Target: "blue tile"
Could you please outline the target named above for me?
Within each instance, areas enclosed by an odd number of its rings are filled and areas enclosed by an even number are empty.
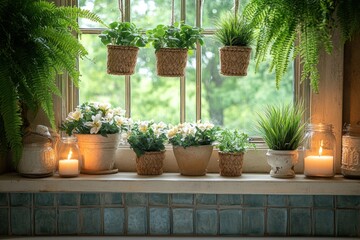
[[[79,202],[79,198],[80,198],[78,193],[59,193],[57,196],[58,205],[61,206],[78,206]]]
[[[284,195],[268,195],[268,199],[267,202],[268,206],[284,207],[288,205],[288,196]]]
[[[12,235],[31,235],[32,233],[31,208],[19,207],[14,207],[12,208],[11,209],[11,231]]]
[[[224,210],[220,210],[220,235],[238,235],[242,233],[242,211],[238,209],[228,209]]]
[[[289,205],[293,207],[312,207],[313,205],[313,196],[311,195],[293,195],[289,196]]]
[[[176,208],[172,210],[173,222],[173,233],[176,234],[193,234],[194,231],[193,226],[193,209],[185,208]]]
[[[153,235],[169,235],[170,233],[170,212],[169,208],[150,208],[150,221],[149,219],[150,227],[150,234]]]
[[[131,235],[142,235],[147,233],[147,215],[146,208],[144,207],[129,207],[127,211],[128,218],[127,223],[128,221],[128,226],[127,233]]]
[[[260,236],[264,235],[265,231],[265,211],[262,209],[245,209],[243,212],[243,234],[255,236]]]
[[[95,205],[100,205],[100,194],[96,193],[82,193],[80,199],[80,203],[82,206]]]
[[[195,224],[196,228],[196,233],[200,235],[217,235],[218,218],[217,214],[217,210],[203,209],[199,209],[201,210],[196,210],[196,220]]]
[[[342,209],[336,211],[336,216],[337,236],[346,237],[359,237],[360,227],[359,210]]]
[[[172,194],[172,202],[173,204],[192,205],[193,203],[193,196],[195,195],[191,194]]]
[[[79,216],[78,209],[71,209],[67,208],[65,209],[59,209],[58,212],[58,233],[61,235],[73,235],[78,234],[79,230]]]
[[[143,193],[126,193],[125,197],[126,199],[126,205],[146,205],[147,203],[147,194]]]
[[[360,196],[336,196],[337,204],[337,208],[359,208],[360,206]]]
[[[333,236],[334,234],[334,211],[331,209],[314,209],[314,235],[317,236]]]
[[[287,231],[288,214],[287,211],[289,211],[285,208],[268,208],[267,213],[267,231],[268,235],[275,236],[282,236],[286,235]]]
[[[314,207],[329,208],[333,208],[334,206],[334,196],[316,195],[318,196],[314,196]]]
[[[234,194],[221,194],[217,196],[218,198],[218,204],[221,205],[241,205],[242,203],[242,195]]]
[[[266,202],[266,195],[244,195],[243,198],[244,198],[243,200],[244,206],[251,207],[260,207],[265,206]]]
[[[122,193],[104,193],[102,194],[103,202],[106,205],[122,205]]]
[[[124,228],[125,218],[124,209],[122,208],[104,208],[104,234],[107,235],[119,235],[124,234]]]
[[[38,206],[54,206],[54,202],[55,196],[53,193],[35,193],[35,205]]]
[[[56,210],[53,208],[48,208],[44,209],[35,209],[34,213],[35,215],[35,234],[38,235],[55,235],[56,233]]]
[[[81,208],[80,211],[80,233],[83,234],[96,235],[100,235],[101,233],[101,212],[99,208]]]
[[[216,195],[214,194],[196,194],[196,204],[211,205],[216,205]]]
[[[8,209],[6,208],[0,208],[0,236],[3,235],[8,235],[9,220],[8,215]]]
[[[11,206],[31,206],[32,200],[32,194],[30,193],[12,193],[10,194],[11,200],[10,198]]]
[[[167,194],[161,194],[153,193],[149,195],[149,204],[152,205],[167,205],[169,202],[169,195]]]
[[[311,235],[311,224],[312,226],[311,219],[311,210],[307,208],[295,208],[290,210],[290,234],[293,236],[306,236]]]
[[[8,194],[6,193],[0,193],[0,206],[7,206],[8,204]]]

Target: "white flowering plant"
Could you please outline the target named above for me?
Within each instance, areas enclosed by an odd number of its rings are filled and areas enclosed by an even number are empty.
[[[125,117],[125,110],[119,107],[111,108],[111,105],[107,103],[95,103],[84,103],[76,107],[74,111],[69,113],[65,121],[61,125],[60,129],[66,132],[70,136],[75,133],[82,134],[100,134],[107,137],[107,134],[113,134],[121,132],[126,132],[129,130],[131,123],[131,119]]]
[[[165,150],[165,144],[168,140],[167,135],[168,128],[167,124],[162,122],[156,123],[153,121],[138,121],[140,122],[135,122],[131,128],[127,141],[138,157],[142,156],[146,152],[150,152],[161,151]]]
[[[186,122],[173,126],[169,129],[168,134],[169,142],[174,146],[181,146],[185,148],[190,146],[211,145],[216,139],[216,134],[219,128],[213,124],[209,122],[203,122],[199,121],[195,123],[190,123]]]

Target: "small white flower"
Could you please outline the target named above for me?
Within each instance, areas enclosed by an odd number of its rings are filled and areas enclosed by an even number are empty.
[[[80,110],[81,109],[75,108],[77,109],[73,112],[70,112],[67,118],[68,121],[72,121],[74,120],[76,121],[83,117],[83,115]]]
[[[176,125],[175,127],[171,128],[168,132],[168,134],[167,134],[169,138],[172,138],[173,137],[178,133],[179,129]]]
[[[139,122],[139,131],[145,133],[147,131],[149,123],[148,121],[142,121],[144,122]]]
[[[94,121],[90,122],[86,122],[85,125],[91,127],[90,132],[90,134],[97,134],[100,129],[102,125],[101,118],[101,114],[96,114],[98,115],[92,116],[92,120]]]
[[[99,109],[105,112],[111,108],[111,105],[108,103],[99,103],[98,106]]]
[[[114,108],[113,111],[114,115],[124,116],[126,112],[126,110],[124,110],[120,107],[116,107],[118,108]]]

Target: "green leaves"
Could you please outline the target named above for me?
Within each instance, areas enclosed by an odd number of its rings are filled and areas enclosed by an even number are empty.
[[[242,153],[246,152],[248,148],[255,148],[255,144],[249,142],[249,137],[247,134],[239,132],[240,131],[236,130],[223,129],[218,133],[217,140],[218,144],[217,145],[220,151],[230,153],[238,153],[242,152]]]

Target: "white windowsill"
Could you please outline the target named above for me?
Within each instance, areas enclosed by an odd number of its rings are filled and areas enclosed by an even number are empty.
[[[22,177],[15,173],[11,173],[0,175],[0,191],[3,192],[136,192],[159,193],[181,193],[228,194],[262,194],[317,195],[360,195],[360,180],[354,180],[346,179],[341,176],[337,176],[329,179],[324,178],[312,179],[307,178],[302,175],[298,175],[292,179],[278,179],[270,177],[269,174],[252,174],[246,173],[239,177],[232,178],[222,177],[218,174],[214,173],[210,173],[205,176],[196,177],[182,176],[178,173],[165,173],[159,176],[140,176],[133,172],[123,172],[119,173],[106,175],[81,175],[75,178],[61,178],[56,175],[52,177],[35,179]]]

